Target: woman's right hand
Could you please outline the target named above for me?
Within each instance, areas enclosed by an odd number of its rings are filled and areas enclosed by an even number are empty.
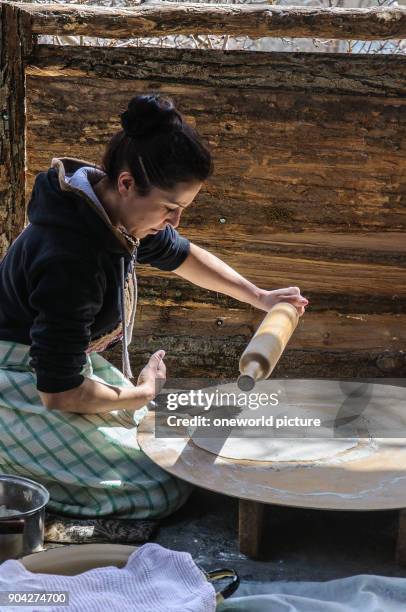
[[[165,355],[165,350],[157,350],[150,358],[146,366],[141,371],[137,380],[137,386],[140,385],[145,389],[148,396],[152,400],[158,395],[164,386],[166,379],[166,367],[163,359]]]

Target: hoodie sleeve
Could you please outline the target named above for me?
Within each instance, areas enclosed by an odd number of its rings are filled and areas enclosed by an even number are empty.
[[[152,266],[165,271],[172,271],[179,267],[184,262],[190,251],[190,244],[189,240],[181,236],[171,225],[167,225],[165,228],[156,234],[148,236],[141,240],[137,255],[137,261],[142,264],[151,264]]]
[[[54,258],[39,262],[30,273],[29,283],[30,289],[29,304],[36,314],[30,332],[32,343],[30,351],[30,366],[35,370],[37,377],[37,387],[39,391],[51,393],[61,392],[77,387],[83,382],[84,378],[80,373],[86,361],[86,352],[91,338],[90,329],[97,313],[101,309],[105,287],[105,278],[99,267],[79,259]]]

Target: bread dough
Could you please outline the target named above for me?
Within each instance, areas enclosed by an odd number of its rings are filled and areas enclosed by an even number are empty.
[[[201,448],[214,454],[228,459],[270,462],[293,462],[314,461],[333,457],[358,446],[358,439],[328,439],[312,438],[292,439],[286,438],[280,439],[248,438],[229,438],[223,442],[217,438],[200,438],[193,436],[193,442]]]
[[[225,427],[196,428],[189,431],[193,441],[197,446],[209,452],[224,458],[239,460],[247,460],[267,462],[301,462],[327,459],[341,455],[359,446],[357,426],[349,427],[349,437],[344,437],[335,427],[335,417],[342,414],[342,402],[337,400],[338,395],[335,388],[329,389],[320,402],[319,381],[312,381],[314,393],[306,393],[301,403],[297,400],[301,398],[300,388],[294,393],[296,401],[292,402],[292,394],[279,389],[280,402],[277,406],[270,404],[253,410],[246,407],[240,408],[221,405],[211,407],[210,411],[205,413],[212,419],[225,419]],[[242,428],[227,427],[227,419],[238,418],[260,419],[272,416],[274,420],[273,426],[258,426],[259,435],[255,436],[255,429],[251,427]],[[306,427],[275,427],[276,419],[286,417],[290,418],[307,419],[320,419],[321,426],[310,429]],[[256,385],[255,392],[273,392],[269,387],[270,380]],[[233,383],[220,388],[224,392],[240,392]],[[243,430],[245,437],[240,437]],[[311,397],[315,398],[312,404]]]

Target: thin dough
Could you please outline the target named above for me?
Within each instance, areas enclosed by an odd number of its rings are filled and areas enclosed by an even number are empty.
[[[337,402],[322,401],[316,397],[313,406],[309,399],[309,394],[301,406],[289,400],[286,393],[282,391],[281,396],[282,401],[276,406],[269,404],[254,410],[248,408],[234,409],[220,405],[212,407],[209,413],[211,418],[242,418],[257,419],[274,416],[274,426],[259,428],[259,436],[255,437],[255,430],[248,427],[249,432],[247,436],[241,437],[241,428],[225,427],[212,427],[208,430],[203,428],[188,431],[194,443],[202,449],[224,458],[239,460],[247,460],[267,462],[290,462],[313,461],[327,459],[337,456],[357,447],[359,443],[356,427],[351,429],[350,437],[335,437],[333,424],[338,411]],[[320,419],[322,426],[311,428],[303,427],[275,429],[276,418],[283,418],[286,414],[288,418],[296,417],[303,419]],[[220,389],[224,392],[239,392],[235,385],[225,385]],[[267,387],[262,383],[256,386],[256,391],[269,391],[269,381],[264,381]],[[317,388],[320,381],[312,386]]]
[[[249,438],[229,438],[223,442],[217,438],[200,438],[192,436],[193,442],[201,448],[221,457],[238,460],[247,460],[267,462],[277,462],[288,461],[293,462],[312,461],[330,458],[356,447],[358,443],[358,439],[334,439],[312,438],[293,439],[285,438],[281,439]]]

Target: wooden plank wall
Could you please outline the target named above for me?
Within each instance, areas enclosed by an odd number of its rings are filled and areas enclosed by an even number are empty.
[[[37,46],[27,76],[28,171],[30,186],[36,173],[48,167],[51,157],[69,155],[97,162],[110,135],[119,128],[118,116],[132,95],[155,90],[170,95],[207,140],[215,156],[215,174],[181,222],[182,234],[219,256],[261,287],[275,288],[297,284],[312,302],[275,373],[284,376],[398,376],[406,375],[406,284],[405,280],[406,174],[406,63],[403,57],[235,52],[165,49],[110,49]],[[139,268],[140,302],[132,353],[135,369],[145,363],[148,355],[157,348],[166,348],[168,371],[171,376],[236,376],[239,355],[264,314],[231,299],[196,288],[172,275],[147,267]]]

